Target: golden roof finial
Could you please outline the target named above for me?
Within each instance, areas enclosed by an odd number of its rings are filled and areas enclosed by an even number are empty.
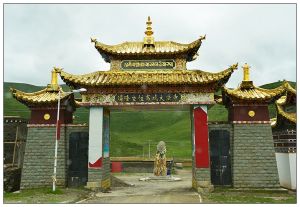
[[[148,17],[148,21],[146,23],[147,25],[145,33],[148,37],[149,36],[153,35],[154,32],[152,30],[152,26],[151,28],[152,23],[149,15]]]
[[[52,74],[51,81],[51,85],[57,85],[58,84],[57,73],[56,68],[55,66],[51,72]]]
[[[244,74],[243,81],[250,81],[250,76],[249,71],[250,67],[246,62],[243,67],[242,65],[243,71],[244,69]]]
[[[146,25],[147,25],[145,33],[147,35],[144,38],[144,45],[154,45],[154,37],[152,36],[154,32],[152,30],[152,22],[150,17],[149,15],[146,23]]]
[[[48,90],[52,90],[57,91],[59,89],[58,80],[58,70],[62,70],[60,68],[54,67],[53,66],[53,70],[51,72],[51,84],[48,84]]]

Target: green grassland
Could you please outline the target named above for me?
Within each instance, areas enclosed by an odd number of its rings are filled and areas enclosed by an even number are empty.
[[[190,115],[190,111],[150,111],[145,110],[141,111],[111,111],[111,156],[148,156],[149,142],[150,144],[151,157],[155,153],[156,145],[161,140],[165,141],[167,145],[167,156],[177,158],[190,158],[191,152],[191,146],[190,129],[191,131]],[[42,89],[43,87],[19,83],[4,83],[4,116],[20,116],[26,118],[30,118],[30,113],[27,107],[14,99],[8,89],[12,87],[23,91],[30,92],[36,91]],[[217,104],[209,108],[208,113],[209,121],[226,121],[228,116],[226,108],[222,105]],[[85,108],[78,108],[75,113],[74,123],[88,123],[88,114],[89,110]],[[281,81],[261,86],[265,88],[274,88],[280,85]],[[269,106],[271,117],[275,117],[276,113],[274,105]],[[64,90],[68,91],[69,89],[64,85]],[[290,83],[295,87],[295,82]]]

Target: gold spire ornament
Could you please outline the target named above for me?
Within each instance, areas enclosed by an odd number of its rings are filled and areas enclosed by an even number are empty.
[[[146,36],[144,38],[144,46],[154,46],[154,37],[152,36],[154,32],[152,30],[152,22],[150,16],[148,16],[148,19],[146,23],[147,27],[146,28],[145,34]]]
[[[250,67],[246,62],[243,67],[242,65],[243,71],[244,69],[244,74],[243,81],[250,81],[250,76],[249,71]]]
[[[55,69],[56,69],[55,66],[51,72],[52,74],[51,81],[51,85],[57,85],[58,84],[57,73]]]
[[[58,82],[58,74],[57,70],[61,68],[53,67],[53,70],[51,72],[51,84],[48,84],[48,90],[51,90],[58,91],[59,87]]]

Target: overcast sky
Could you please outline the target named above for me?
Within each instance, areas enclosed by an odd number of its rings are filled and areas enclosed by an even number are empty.
[[[250,75],[255,84],[259,85],[284,79],[296,82],[296,4],[227,4],[223,5],[219,4],[144,5],[125,4],[113,5],[96,4],[78,5],[61,5],[5,4],[4,9],[4,82],[19,82],[37,85],[45,85],[50,83],[50,72],[53,66],[62,67],[67,72],[75,74],[84,74],[100,70],[108,70],[109,66],[101,57],[90,41],[90,37],[95,37],[99,41],[108,44],[118,44],[125,41],[143,41],[147,15],[151,16],[155,40],[159,41],[168,40],[183,43],[190,43],[206,33],[206,38],[199,50],[199,55],[197,59],[187,65],[188,69],[198,69],[210,72],[218,72],[237,62],[239,63],[239,70],[234,72],[226,86],[235,88],[242,79],[242,71],[241,67],[246,61],[251,67]]]

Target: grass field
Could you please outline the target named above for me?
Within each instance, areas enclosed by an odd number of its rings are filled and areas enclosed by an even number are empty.
[[[191,153],[190,122],[190,116],[189,111],[137,111],[111,112],[111,156],[147,156],[148,154],[149,142],[152,156],[155,152],[156,144],[163,139],[167,145],[167,153],[168,157],[186,158],[190,158]],[[27,84],[17,83],[4,83],[4,116],[20,116],[26,118],[30,118],[30,113],[26,106],[20,103],[13,98],[9,91],[10,87],[16,88],[23,91],[30,92],[36,91],[45,87],[35,86]],[[228,114],[226,109],[224,106],[216,104],[209,109],[208,112],[209,121],[226,121]],[[89,110],[85,108],[80,108],[76,110],[74,123],[88,123],[88,114]],[[275,83],[267,84],[261,87],[268,88],[274,88],[280,85],[281,81]],[[271,117],[275,117],[276,113],[274,105],[269,106]],[[68,91],[69,89],[64,85],[64,90]],[[295,88],[295,83],[291,82],[291,83]]]

